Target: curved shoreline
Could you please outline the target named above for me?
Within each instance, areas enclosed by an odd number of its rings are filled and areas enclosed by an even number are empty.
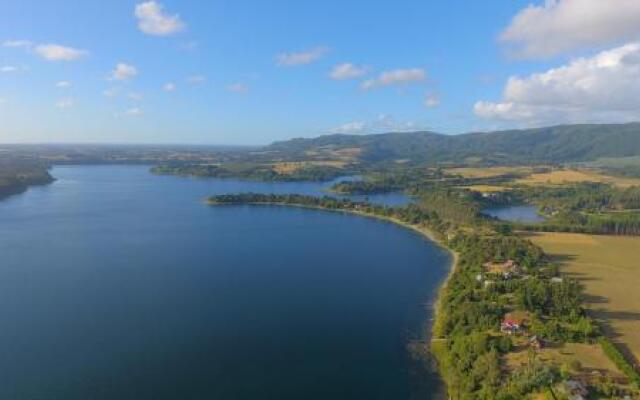
[[[441,313],[442,296],[449,282],[456,271],[458,266],[459,254],[455,251],[446,245],[444,241],[437,236],[434,232],[425,227],[407,223],[396,218],[388,217],[360,211],[350,210],[290,203],[274,202],[247,202],[245,203],[238,203],[234,205],[264,206],[272,206],[292,208],[297,208],[338,213],[350,214],[362,217],[376,219],[389,222],[403,227],[418,233],[425,239],[451,254],[452,258],[449,266],[449,270],[446,277],[440,286],[432,308],[433,314],[433,320],[430,326],[429,339],[429,343],[436,339],[441,340],[443,338],[434,338],[434,330],[438,323]],[[232,205],[231,203],[223,204],[208,201],[205,203],[211,206]],[[430,347],[427,351],[431,352]]]

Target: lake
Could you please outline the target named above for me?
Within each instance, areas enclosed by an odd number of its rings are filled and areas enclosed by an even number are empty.
[[[516,206],[494,207],[483,210],[484,214],[494,217],[500,220],[514,222],[533,223],[544,222],[545,218],[541,215],[539,213],[538,207],[529,205],[519,205],[521,206]]]
[[[57,182],[0,201],[0,319],[0,398],[5,399],[312,399],[392,399],[437,398],[442,387],[437,377],[411,360],[405,347],[410,340],[423,338],[424,328],[431,317],[431,305],[449,269],[451,255],[417,234],[388,222],[338,213],[271,206],[208,207],[203,201],[208,195],[241,191],[263,191],[323,194],[324,185],[313,183],[261,183],[151,175],[145,166],[65,166],[52,169]],[[374,199],[391,203],[406,201],[399,194]]]

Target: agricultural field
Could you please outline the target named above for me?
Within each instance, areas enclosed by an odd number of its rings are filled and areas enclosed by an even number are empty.
[[[311,161],[289,162],[281,162],[273,164],[273,168],[277,173],[282,174],[290,174],[296,171],[304,168],[314,166],[323,167],[328,167],[343,168],[347,164],[345,161],[335,160],[330,161]]]
[[[624,380],[625,376],[607,356],[598,344],[568,343],[557,345],[552,344],[536,352],[536,357],[542,361],[550,363],[562,368],[568,366],[570,367],[574,376],[591,376],[595,370],[604,375]],[[516,350],[505,355],[505,364],[506,368],[513,370],[519,366],[526,365],[530,356],[526,340],[521,340],[522,343],[515,342]]]
[[[621,188],[626,188],[633,186],[640,185],[640,179],[635,178],[619,177],[605,175],[595,170],[581,169],[561,169],[543,173],[534,173],[528,176],[519,179],[515,181],[516,184],[535,185],[541,185],[548,184],[557,185],[569,183],[588,182],[595,182],[612,184]]]
[[[467,189],[468,189],[475,192],[486,193],[496,193],[505,191],[509,189],[510,188],[506,186],[490,185],[470,185],[472,186],[467,186],[461,187]]]
[[[470,179],[493,178],[510,175],[516,175],[527,176],[533,172],[533,168],[524,166],[512,167],[509,166],[505,167],[466,167],[445,169],[445,173],[452,175],[458,175],[464,178]]]
[[[597,319],[607,336],[617,344],[628,355],[633,356],[636,361],[640,360],[640,259],[640,237],[605,236],[563,233],[535,233],[529,238],[557,260],[563,273],[578,280],[584,285],[585,297],[585,304],[593,317]]]

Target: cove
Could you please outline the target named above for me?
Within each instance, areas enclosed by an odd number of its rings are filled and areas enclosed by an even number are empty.
[[[415,369],[406,349],[408,341],[421,338],[431,315],[431,306],[452,262],[448,253],[414,232],[391,223],[344,214],[302,209],[246,206],[214,208],[202,204],[205,197],[218,193],[267,190],[281,193],[322,194],[322,184],[266,184],[156,176],[139,166],[75,166],[54,168],[55,183],[0,201],[0,315],[3,323],[0,332],[0,398],[75,399],[387,399],[436,398],[442,388],[437,377]]]

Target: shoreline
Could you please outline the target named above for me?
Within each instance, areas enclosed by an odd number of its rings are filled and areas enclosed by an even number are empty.
[[[448,246],[446,245],[445,241],[441,239],[432,231],[427,228],[407,223],[395,218],[377,215],[360,211],[341,209],[334,209],[325,207],[305,205],[300,204],[268,202],[253,202],[249,203],[239,203],[235,205],[266,206],[271,206],[308,209],[313,210],[349,214],[389,222],[420,234],[423,238],[433,243],[450,254],[451,258],[447,275],[439,287],[432,306],[433,318],[429,325],[430,329],[427,340],[425,342],[427,353],[436,359],[431,348],[431,344],[436,340],[442,340],[445,338],[439,337],[435,338],[435,330],[438,325],[442,312],[441,308],[443,295],[452,277],[458,268],[459,258],[459,254]],[[210,206],[231,205],[235,204],[220,204],[208,200],[204,202]],[[446,385],[440,371],[436,368],[440,377]]]

